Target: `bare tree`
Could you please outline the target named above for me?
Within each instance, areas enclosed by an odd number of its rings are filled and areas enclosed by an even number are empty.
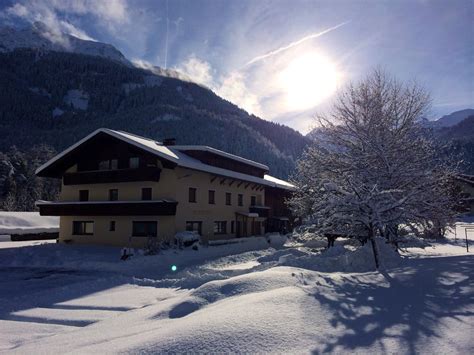
[[[312,146],[308,148],[298,163],[293,182],[297,187],[297,191],[288,203],[297,215],[311,218],[319,234],[329,235],[340,234],[355,236],[365,235],[372,244],[377,269],[379,260],[374,237],[380,235],[392,240],[401,225],[418,234],[434,227],[441,228],[454,219],[454,203],[450,190],[450,182],[455,171],[449,163],[440,159],[434,143],[417,121],[429,107],[430,101],[428,93],[416,84],[403,84],[381,71],[375,71],[363,81],[350,85],[340,93],[329,115],[318,117],[322,133]]]

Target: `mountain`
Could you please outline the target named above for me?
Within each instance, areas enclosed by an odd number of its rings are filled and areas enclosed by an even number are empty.
[[[472,114],[458,123],[450,126],[445,127],[439,130],[438,135],[439,136],[445,139],[452,139],[460,141],[474,141],[474,111]]]
[[[436,128],[449,127],[455,126],[456,125],[464,120],[470,116],[474,115],[474,109],[466,109],[458,111],[457,111],[450,114],[444,116],[433,122],[434,123]]]
[[[434,130],[434,134],[438,137],[440,141],[449,142],[450,144],[444,149],[449,153],[458,155],[463,160],[460,167],[463,173],[474,175],[474,113],[455,125]]]
[[[437,142],[441,144],[440,155],[445,156],[455,155],[462,159],[460,170],[466,174],[474,175],[474,109],[464,109],[466,110],[457,111],[444,116],[437,120],[431,121],[424,117],[420,118],[417,122],[424,128],[426,128],[426,133],[435,138]],[[315,128],[305,136],[312,140],[321,140],[325,135],[323,128]]]
[[[9,52],[21,48],[29,48],[47,51],[60,51],[69,52],[102,57],[128,65],[132,65],[119,50],[109,44],[80,39],[71,35],[63,33],[56,33],[49,30],[42,22],[37,22],[30,27],[19,29],[8,27],[4,27],[0,28],[0,52]]]
[[[0,151],[7,151],[13,144],[19,149],[26,149],[37,144],[46,144],[57,150],[61,150],[97,128],[104,127],[123,130],[160,140],[174,136],[179,144],[204,144],[267,164],[274,175],[287,179],[294,167],[295,162],[310,140],[288,127],[264,120],[249,114],[235,105],[221,98],[207,88],[160,71],[156,68],[144,69],[134,67],[112,46],[96,42],[84,41],[71,36],[67,37],[72,45],[66,49],[52,43],[35,29],[14,32],[10,29],[2,32],[0,43],[3,49],[0,53]]]

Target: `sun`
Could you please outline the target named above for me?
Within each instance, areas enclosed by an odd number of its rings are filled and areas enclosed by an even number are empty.
[[[286,102],[289,110],[302,110],[314,107],[333,94],[336,89],[339,75],[334,64],[326,57],[318,53],[310,53],[301,56],[291,61],[281,74],[280,79],[282,88],[286,93]]]

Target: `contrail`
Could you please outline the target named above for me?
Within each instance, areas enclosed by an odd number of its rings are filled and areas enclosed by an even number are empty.
[[[169,24],[168,5],[168,0],[166,2],[166,29],[165,48],[165,55],[164,68],[167,69],[167,64],[168,50],[168,46],[169,28]]]
[[[255,63],[264,59],[282,52],[298,45],[311,39],[317,38],[334,30],[346,24],[351,21],[347,21],[330,28],[318,33],[313,33],[287,45],[254,58],[245,64],[244,67],[251,65]]]

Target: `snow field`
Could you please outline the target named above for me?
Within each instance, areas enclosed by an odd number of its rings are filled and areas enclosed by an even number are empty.
[[[360,353],[453,353],[461,354],[472,353],[473,343],[470,336],[474,330],[474,287],[471,276],[474,263],[472,255],[466,253],[463,244],[450,239],[446,242],[406,248],[400,257],[388,245],[379,242],[378,247],[385,265],[382,273],[374,271],[370,244],[358,249],[348,240],[338,240],[334,248],[324,251],[290,243],[278,248],[268,248],[268,242],[257,239],[242,243],[189,250],[169,250],[154,256],[139,255],[124,262],[119,260],[120,250],[116,248],[45,244],[0,249],[0,351],[11,353],[113,353],[121,352],[174,353],[218,352],[223,353],[307,353],[311,352]],[[178,266],[176,273],[170,270],[171,263]]]

